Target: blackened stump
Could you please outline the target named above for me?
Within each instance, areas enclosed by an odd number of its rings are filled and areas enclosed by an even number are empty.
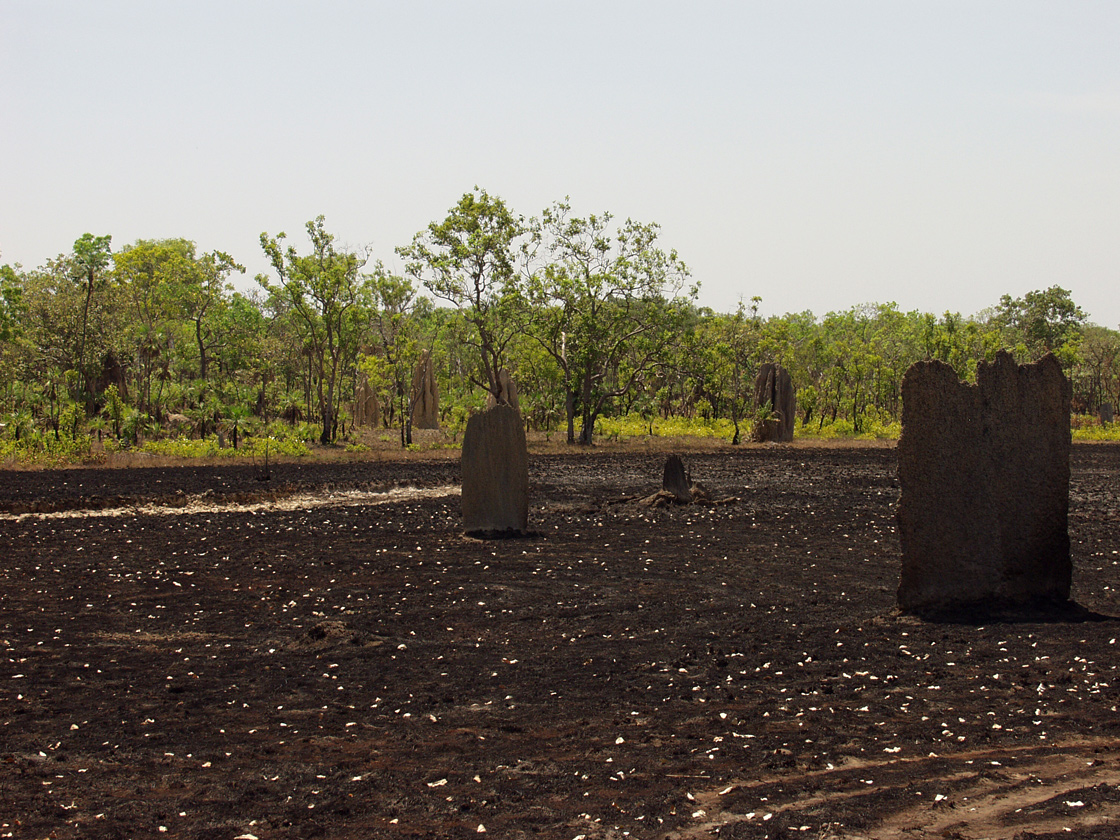
[[[668,457],[663,471],[663,491],[670,493],[680,504],[688,504],[692,502],[691,482],[680,455],[674,454]]]

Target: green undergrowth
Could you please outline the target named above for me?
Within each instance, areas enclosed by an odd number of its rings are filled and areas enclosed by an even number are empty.
[[[878,419],[864,418],[858,431],[850,420],[840,419],[820,425],[812,422],[807,426],[797,426],[794,437],[801,438],[828,440],[897,440],[901,433],[901,423],[888,418]]]
[[[17,463],[44,466],[62,466],[89,461],[92,456],[92,437],[81,433],[76,436],[62,434],[58,436],[51,432],[42,433],[36,430],[30,433],[22,435],[20,439],[0,438],[0,463]]]
[[[237,448],[228,445],[221,447],[217,438],[192,439],[180,437],[144,442],[138,451],[160,456],[185,459],[222,458],[247,458],[258,459],[267,456],[277,456],[300,457],[309,456],[312,452],[305,442],[292,438],[254,437],[242,439]]]
[[[262,459],[266,457],[314,457],[315,451],[307,441],[312,427],[272,424],[266,434],[242,435],[235,449],[228,435],[222,443],[215,435],[200,439],[173,437],[145,441],[136,448],[108,436],[99,444],[90,433],[72,435],[34,429],[24,432],[18,441],[9,435],[0,437],[0,466],[64,467],[70,465],[98,463],[115,454],[132,452],[184,461],[214,459]],[[686,438],[732,441],[735,425],[727,419],[682,418],[652,419],[633,414],[618,418],[600,418],[596,424],[596,442],[624,443],[631,440]],[[879,419],[865,417],[859,430],[847,419],[796,426],[794,440],[897,440],[901,432],[901,424],[885,416]],[[1120,422],[1102,423],[1095,416],[1076,415],[1070,419],[1072,439],[1079,442],[1120,442]],[[443,442],[427,447],[415,445],[408,447],[409,451],[459,449],[460,441]],[[358,440],[350,440],[344,448],[348,454],[368,453],[372,447]],[[741,440],[750,441],[750,420],[740,421]],[[393,440],[389,435],[381,435],[380,441]]]
[[[656,418],[652,420],[638,415],[629,415],[619,418],[599,418],[596,427],[596,435],[599,439],[622,441],[636,438],[667,437],[721,438],[730,441],[734,436],[734,425],[731,420],[677,417],[666,419]],[[893,440],[899,437],[901,430],[900,422],[885,418],[864,418],[859,430],[847,419],[838,419],[821,425],[814,422],[805,427],[799,423],[795,427],[795,438],[830,440]],[[750,440],[751,420],[740,420],[741,440]]]
[[[1077,422],[1081,418],[1075,417],[1072,432],[1073,441],[1095,442],[1120,441],[1120,423],[1115,422],[1109,423],[1089,422],[1082,425]]]
[[[675,417],[666,419],[660,418],[650,419],[634,413],[623,417],[613,418],[599,418],[596,423],[596,437],[600,439],[624,441],[628,439],[646,437],[691,437],[714,438],[723,437],[729,439],[734,435],[734,426],[731,420]]]

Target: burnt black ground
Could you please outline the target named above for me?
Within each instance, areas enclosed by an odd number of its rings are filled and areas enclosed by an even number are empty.
[[[259,483],[255,466],[0,472],[0,525],[0,835],[16,837],[458,837],[485,833],[495,837],[1113,837],[1120,817],[1117,661],[1120,524],[1115,490],[1120,447],[1096,444],[1073,449],[1070,524],[1074,558],[1074,598],[1088,614],[931,622],[893,613],[900,555],[893,514],[899,491],[892,448],[730,447],[685,455],[693,476],[731,504],[647,511],[632,499],[658,488],[665,453],[585,452],[531,457],[531,539],[477,541],[460,535],[457,496],[251,509],[224,508],[222,503],[302,493],[455,485],[455,460],[274,464],[272,481]],[[77,516],[26,514],[27,510],[88,512]],[[175,509],[128,508],[160,501]]]

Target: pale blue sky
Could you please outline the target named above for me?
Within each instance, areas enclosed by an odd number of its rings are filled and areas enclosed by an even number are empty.
[[[187,237],[205,250],[227,250],[253,273],[266,269],[257,237],[283,230],[303,248],[303,223],[321,213],[339,238],[399,267],[393,252],[477,183],[528,217],[567,194],[578,213],[603,211],[662,224],[663,246],[676,248],[702,285],[701,303],[722,311],[759,294],[767,315],[810,309],[818,315],[866,302],[896,301],[905,310],[976,312],[1009,295],[1060,284],[1102,325],[1120,326],[1120,2],[859,2],[374,2],[151,2],[0,0],[0,260],[33,267],[66,250],[81,233],[112,234],[115,248],[142,238]]]

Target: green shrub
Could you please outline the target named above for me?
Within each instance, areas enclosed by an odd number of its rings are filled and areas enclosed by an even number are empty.
[[[140,451],[162,456],[187,460],[205,458],[265,458],[266,450],[269,457],[283,456],[302,457],[310,455],[311,451],[303,441],[293,432],[282,437],[264,436],[242,438],[238,450],[231,447],[219,448],[216,436],[203,439],[193,439],[179,437],[147,442],[142,445]]]
[[[223,454],[224,450],[220,450],[216,438],[192,439],[181,437],[175,437],[145,442],[140,448],[142,452],[174,458],[191,459],[213,457]]]
[[[852,422],[845,418],[838,418],[834,421],[828,421],[822,426],[812,422],[808,427],[798,426],[795,433],[798,437],[813,438],[825,440],[847,439],[864,440],[895,440],[901,435],[901,424],[885,413],[881,416],[864,416],[860,432],[856,431]]]
[[[1073,441],[1120,441],[1120,423],[1115,422],[1111,423],[1081,424],[1074,422],[1071,432]]]
[[[724,437],[730,439],[734,431],[732,421],[720,418],[713,419],[673,417],[667,419],[657,418],[651,420],[638,414],[631,414],[617,418],[599,417],[596,426],[596,435],[610,439],[624,440],[629,438],[649,436],[651,428],[653,437]]]
[[[60,466],[88,461],[91,457],[92,438],[87,434],[72,435],[61,430],[58,436],[51,430],[45,432],[32,428],[17,441],[11,438],[0,439],[0,458],[30,464],[45,466]]]

